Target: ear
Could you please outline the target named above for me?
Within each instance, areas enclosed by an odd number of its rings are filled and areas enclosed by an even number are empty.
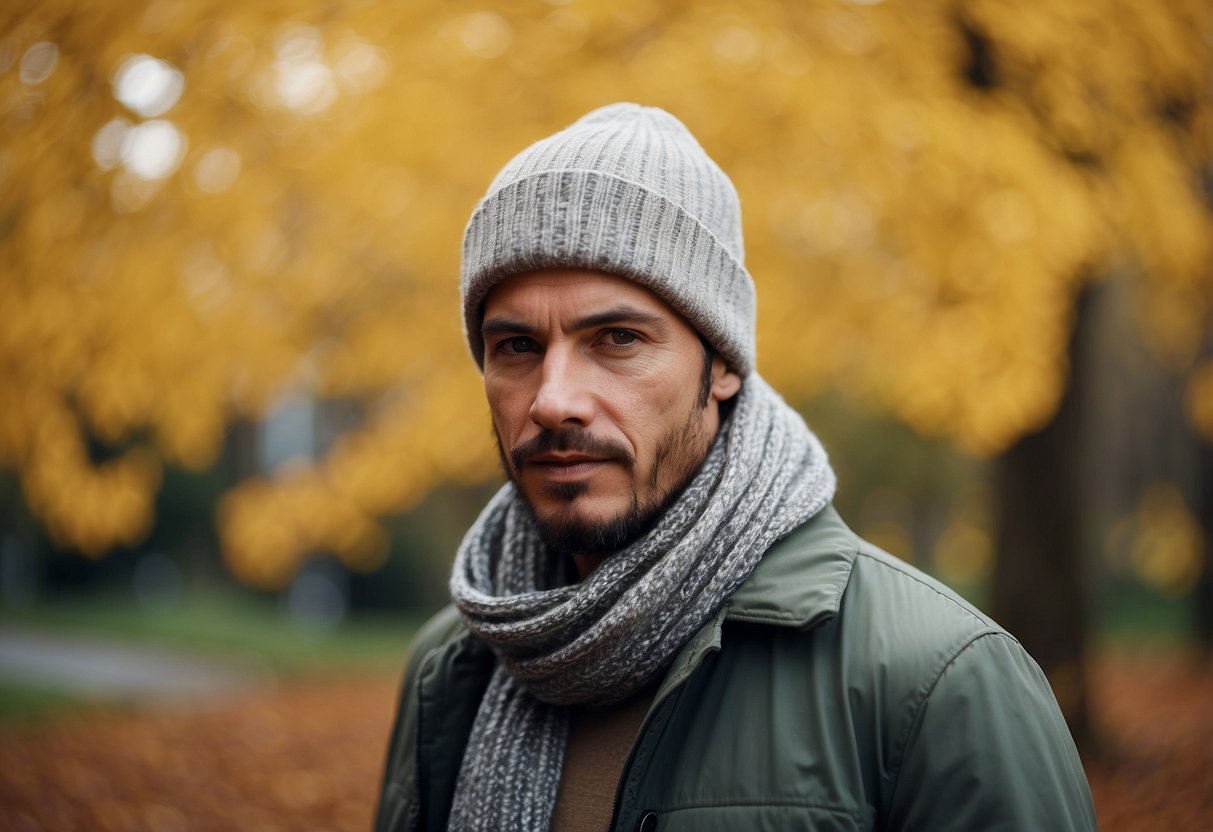
[[[713,360],[712,372],[711,397],[718,403],[732,398],[740,389],[742,382],[740,375],[727,367],[720,355],[714,355]]]

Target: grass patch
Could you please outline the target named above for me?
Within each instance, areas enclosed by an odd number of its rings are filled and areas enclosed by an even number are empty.
[[[67,693],[40,687],[23,685],[6,679],[0,682],[0,721],[6,724],[21,723],[32,723],[64,710],[78,707],[87,704],[84,700]]]
[[[1096,635],[1104,642],[1130,648],[1144,648],[1157,644],[1191,645],[1195,637],[1195,606],[1190,598],[1170,597],[1137,584],[1128,582],[1110,582],[1102,596],[1096,611]]]

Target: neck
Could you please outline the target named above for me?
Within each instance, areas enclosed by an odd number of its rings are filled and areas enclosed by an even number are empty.
[[[574,554],[571,556],[578,575],[579,581],[583,581],[598,568],[608,555],[594,555]]]

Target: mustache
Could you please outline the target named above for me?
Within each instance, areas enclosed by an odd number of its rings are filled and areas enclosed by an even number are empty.
[[[556,430],[545,429],[537,435],[514,446],[510,450],[508,456],[515,471],[520,471],[524,464],[537,456],[549,453],[579,453],[591,456],[620,462],[628,466],[634,464],[634,457],[630,451],[620,443],[596,437],[579,428],[561,428]]]

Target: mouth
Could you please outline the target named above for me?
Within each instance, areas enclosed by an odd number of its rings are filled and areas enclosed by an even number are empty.
[[[561,480],[575,479],[587,476],[595,472],[605,465],[609,464],[610,460],[599,457],[595,457],[576,454],[545,454],[534,457],[526,462],[526,466],[533,466],[547,478]]]

